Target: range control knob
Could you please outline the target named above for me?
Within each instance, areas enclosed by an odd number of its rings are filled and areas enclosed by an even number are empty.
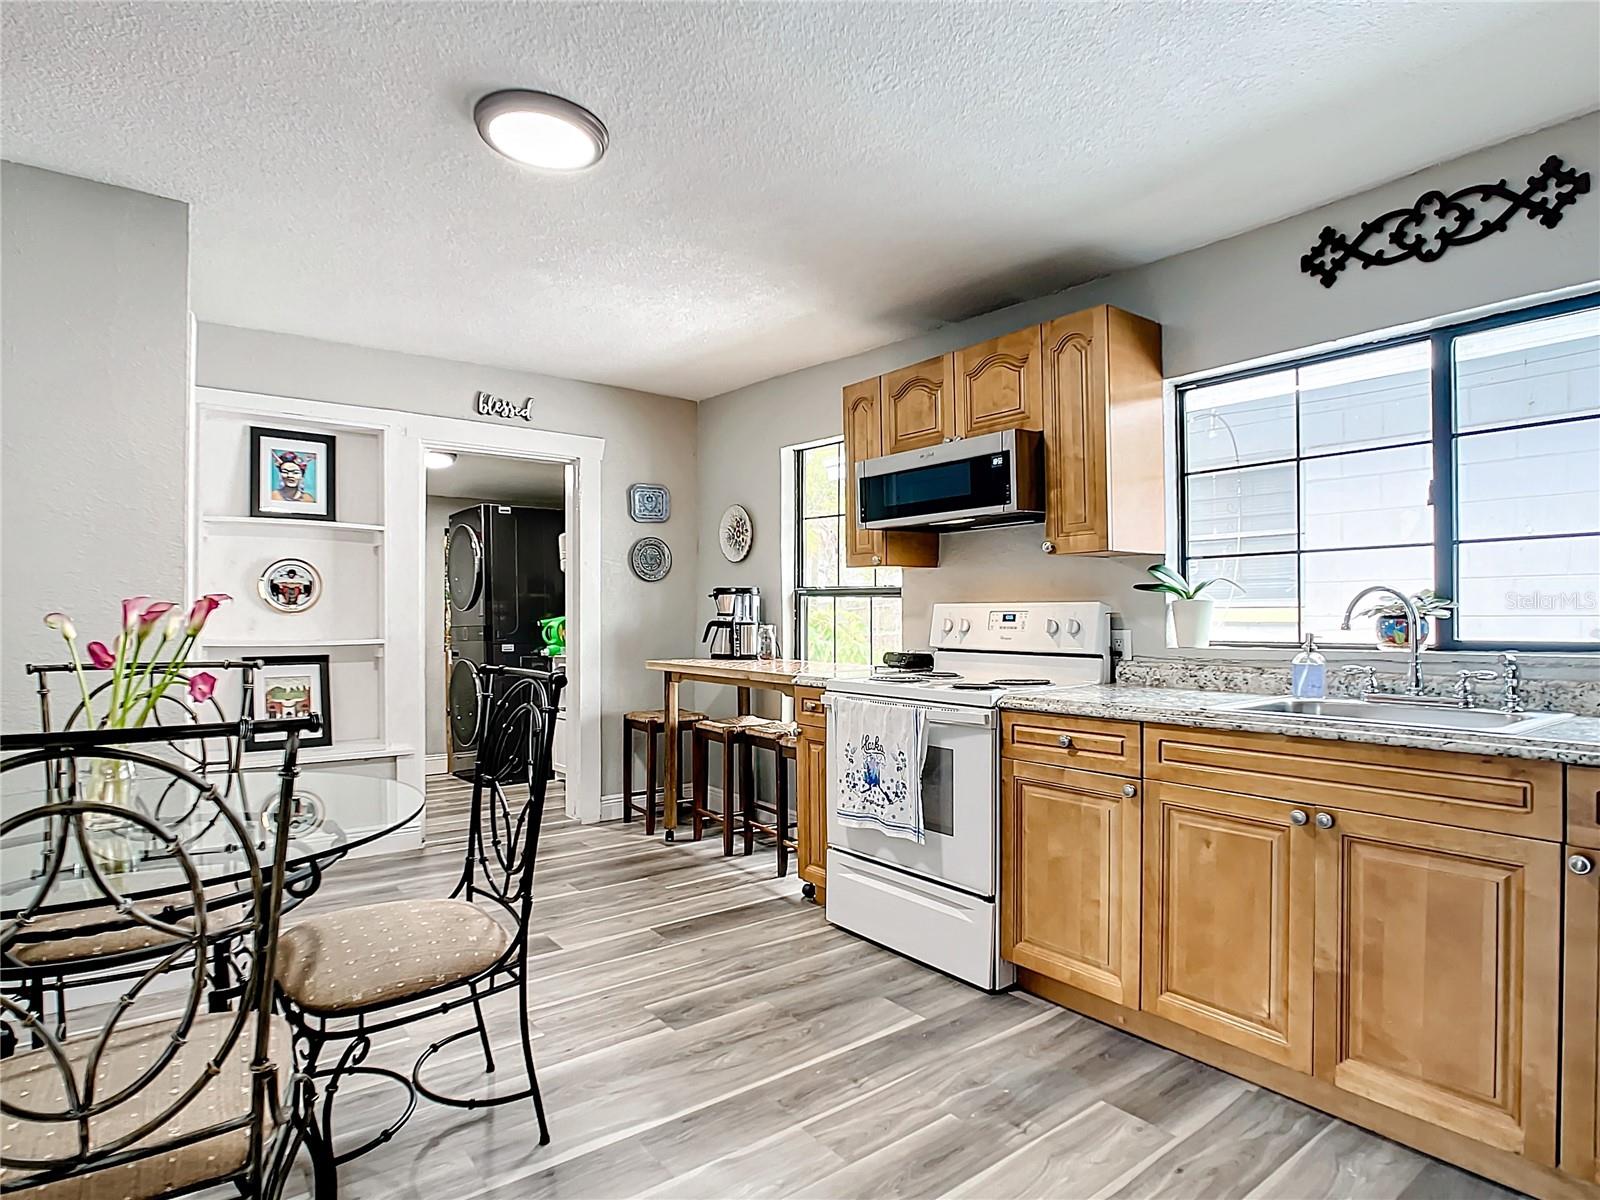
[[[1068,620],[1067,626],[1069,634],[1074,637],[1078,636],[1082,630],[1082,624],[1079,620],[1072,618]]]
[[[954,621],[950,618],[943,618],[942,627],[942,631],[947,634],[951,632],[954,628]]]
[[[1047,634],[1052,638],[1056,636],[1060,629],[1059,622],[1054,619],[1047,619],[1045,623]]]
[[[971,624],[970,620],[966,618],[962,618],[959,622],[959,632],[964,635],[971,630]]]

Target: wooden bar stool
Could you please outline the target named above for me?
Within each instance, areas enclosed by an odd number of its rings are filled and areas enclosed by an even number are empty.
[[[633,784],[633,750],[635,733],[643,733],[647,737],[645,803],[643,807],[646,835],[654,835],[657,815],[657,742],[666,727],[664,709],[631,711],[625,714],[623,721],[623,820],[630,823],[633,818],[635,790]],[[705,719],[703,713],[679,709],[679,738],[690,735],[696,724]],[[685,760],[680,751],[680,764]]]
[[[786,877],[789,853],[797,847],[792,833],[797,824],[791,812],[788,763],[797,762],[798,726],[780,721],[744,727],[736,734],[741,744],[753,750],[771,750],[775,757],[775,787],[773,820],[770,824],[759,820],[762,811],[757,801],[753,767],[745,778],[750,784],[741,790],[741,820],[745,856],[752,853],[756,833],[773,838],[777,849],[778,877]]]
[[[745,728],[768,723],[768,719],[751,715],[703,719],[695,725],[692,735],[692,788],[693,840],[702,840],[705,820],[719,821],[722,825],[724,856],[732,856],[734,830],[738,822],[735,798],[740,790],[753,794],[753,760],[750,745],[739,743],[739,734]],[[709,745],[712,741],[722,746],[722,811],[709,809]],[[734,759],[737,751],[739,758],[739,787],[735,783]]]

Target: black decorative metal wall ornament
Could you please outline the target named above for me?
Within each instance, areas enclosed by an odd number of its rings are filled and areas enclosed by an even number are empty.
[[[1469,186],[1447,195],[1435,190],[1423,194],[1412,206],[1396,209],[1363,224],[1353,239],[1327,225],[1316,244],[1301,259],[1301,269],[1331,289],[1349,260],[1357,261],[1363,269],[1409,261],[1433,262],[1452,246],[1467,245],[1506,229],[1518,211],[1547,228],[1557,227],[1565,209],[1590,190],[1590,174],[1567,167],[1560,158],[1551,155],[1521,191],[1513,190],[1506,180]],[[1496,214],[1479,214],[1480,206],[1504,205]],[[1365,248],[1376,240],[1374,249]]]

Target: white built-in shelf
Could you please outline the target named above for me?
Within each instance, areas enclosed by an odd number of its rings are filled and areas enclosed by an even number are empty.
[[[387,745],[379,739],[353,741],[324,746],[300,749],[297,758],[299,764],[326,764],[402,758],[414,754],[412,747]],[[281,764],[283,755],[279,747],[246,753],[243,757],[245,768],[265,767]]]
[[[232,527],[244,530],[265,532],[275,528],[297,529],[319,529],[333,531],[356,532],[379,536],[384,534],[386,526],[379,524],[308,519],[220,515],[207,515],[202,517],[202,523],[209,527]]]
[[[277,639],[234,639],[207,637],[202,640],[209,647],[224,647],[232,649],[283,650],[302,649],[382,647],[387,643],[383,638],[342,639],[322,639],[312,638],[295,640]]]

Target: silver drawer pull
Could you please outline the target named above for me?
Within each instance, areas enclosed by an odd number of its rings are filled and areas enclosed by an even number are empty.
[[[1061,748],[1071,748],[1073,744],[1071,735],[1067,734],[1061,734],[1058,738],[1058,743]]]
[[[1591,874],[1594,870],[1594,864],[1590,858],[1581,854],[1572,854],[1567,861],[1568,869],[1573,874],[1581,876]]]
[[[1137,796],[1137,786],[1131,783],[1123,784],[1122,793],[1125,797],[1131,798]]]
[[[1290,823],[1296,826],[1303,826],[1307,824],[1309,819],[1307,813],[1302,810],[1296,809],[1289,814]]]
[[[1320,812],[1316,814],[1315,823],[1318,828],[1325,829],[1331,829],[1335,824],[1335,819],[1333,815],[1325,812]]]

